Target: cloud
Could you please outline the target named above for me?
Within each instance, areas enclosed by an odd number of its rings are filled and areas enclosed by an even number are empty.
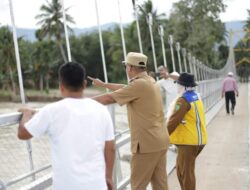
[[[248,15],[247,12],[247,8],[250,9],[250,1],[248,0],[228,0],[224,2],[228,5],[227,6],[225,13],[221,13],[220,15],[221,19],[225,22],[229,21],[246,20]]]

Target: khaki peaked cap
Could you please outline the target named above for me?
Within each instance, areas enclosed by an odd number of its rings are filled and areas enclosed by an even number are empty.
[[[148,57],[145,55],[141,53],[131,52],[129,52],[126,57],[126,60],[122,62],[124,63],[122,64],[127,64],[138,67],[146,67],[147,65],[147,61]]]

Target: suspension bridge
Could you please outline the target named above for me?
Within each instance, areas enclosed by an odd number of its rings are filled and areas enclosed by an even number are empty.
[[[250,179],[250,167],[249,163],[250,153],[249,147],[250,107],[250,86],[246,84],[240,84],[240,96],[237,103],[234,117],[226,115],[224,108],[224,100],[221,99],[221,89],[223,80],[228,72],[233,72],[237,78],[235,66],[234,51],[230,42],[229,54],[227,62],[223,68],[218,70],[213,69],[204,64],[193,56],[189,51],[181,47],[181,42],[175,42],[171,34],[167,39],[171,50],[173,71],[182,72],[189,72],[193,74],[198,82],[197,90],[201,95],[206,111],[206,118],[208,126],[209,138],[208,143],[197,162],[197,189],[217,190],[222,189],[232,190],[236,189],[245,190],[249,189]],[[50,189],[52,184],[52,178],[49,146],[47,137],[24,142],[17,140],[16,133],[17,124],[21,117],[21,113],[14,112],[0,114],[0,190],[13,189],[33,190]],[[126,108],[111,104],[108,108],[113,119],[116,133],[116,158],[114,176],[115,185],[117,190],[130,189],[129,184],[129,163],[125,156],[129,154],[130,135],[127,125],[126,112]],[[22,78],[22,74],[14,16],[11,0],[10,1],[10,9],[13,31],[13,35],[18,72],[21,100],[22,104],[26,105]],[[177,180],[175,172],[175,165],[176,153],[174,149],[170,149],[167,154],[167,165],[168,177],[170,189],[180,189]],[[157,71],[157,64],[155,56],[154,42],[152,30],[152,19],[150,13],[147,18],[151,40],[153,58],[155,71]],[[105,82],[108,82],[102,37],[101,27],[99,27],[99,35]],[[67,49],[68,60],[71,61],[70,45],[68,35],[65,18],[65,13],[63,10],[65,37]],[[162,42],[163,64],[167,66],[165,54],[163,26],[159,26],[159,34]],[[142,50],[140,31],[138,26],[137,9],[138,8],[134,7],[138,36],[140,53]],[[126,55],[126,50],[124,40],[123,26],[120,24],[124,58]],[[177,53],[177,63],[174,58],[174,53]],[[98,16],[98,6],[95,0],[96,10]]]

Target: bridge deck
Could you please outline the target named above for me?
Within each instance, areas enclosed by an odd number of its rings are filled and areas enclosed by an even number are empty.
[[[246,83],[240,86],[240,95],[236,103],[235,115],[226,115],[224,105],[216,116],[208,126],[208,134],[209,136],[208,143],[197,160],[196,165],[196,182],[198,190],[249,190],[250,188],[249,154],[249,139],[250,115],[249,111],[250,107],[248,107],[250,103],[250,88],[249,91]],[[180,190],[180,188],[175,170],[174,170],[169,177],[169,188],[172,190]]]

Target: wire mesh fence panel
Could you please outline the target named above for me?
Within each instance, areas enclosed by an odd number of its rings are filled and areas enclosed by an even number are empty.
[[[8,186],[7,189],[13,190],[18,189],[32,182],[34,178],[33,179],[33,175],[13,184],[9,186],[8,184],[18,177],[19,177],[30,172],[30,166],[29,153],[27,149],[26,141],[19,140],[17,137],[17,125],[0,127],[0,179],[4,184]],[[50,149],[49,140],[46,135],[39,138],[33,138],[31,141],[32,158],[34,167],[35,170],[45,166],[51,163],[50,156]],[[115,111],[116,121],[115,119],[116,132],[120,133],[128,129],[127,111],[126,106],[119,107],[121,106],[116,105]],[[46,175],[51,172],[51,168],[46,170],[35,175],[35,179],[39,179],[41,177]],[[14,109],[8,109],[3,109],[9,113]],[[128,147],[125,152],[128,154],[130,149]],[[126,168],[130,168],[127,165]]]
[[[206,111],[210,111],[208,110],[221,99],[221,95],[222,81],[224,80],[220,79],[212,79],[214,80],[203,81],[198,84],[197,90],[200,94],[203,101],[204,105]]]
[[[26,174],[30,172],[30,165],[29,154],[27,148],[26,141],[22,141],[17,138],[17,125],[12,125],[14,126],[2,127],[0,129],[0,180],[5,184],[18,177],[22,175]],[[48,136],[44,136],[39,138],[34,138],[31,140],[32,152],[32,157],[35,170],[40,168],[51,163],[50,156],[50,148]],[[208,109],[216,103],[220,99],[221,91],[221,80],[211,80],[207,81],[202,81],[197,88],[197,90],[201,95],[205,105],[206,109]],[[123,132],[129,133],[127,110],[126,106],[120,106],[116,104],[114,106],[115,124],[115,128],[116,134],[121,134],[120,138],[123,134]],[[130,143],[128,143],[117,150],[120,157],[119,159],[122,170],[122,178],[127,178],[130,174],[130,167],[129,162],[131,157],[130,148]],[[11,186],[6,189],[14,190],[19,188],[31,182],[33,178],[31,176]],[[51,168],[46,170],[35,175],[36,179],[46,175],[51,172]],[[166,92],[162,92],[163,104],[166,110]]]
[[[22,141],[17,138],[17,125],[13,125],[15,126],[11,126],[0,128],[0,180],[4,182],[5,184],[20,176],[21,176],[30,172],[30,166],[29,153],[28,153],[26,141]],[[35,139],[31,141],[32,147],[32,155],[33,159],[34,169],[38,169],[47,164],[50,163],[50,152],[47,138],[45,137],[39,139]],[[10,186],[8,189],[17,189],[26,184],[32,181],[32,177],[28,177],[28,178]],[[38,174],[35,176],[37,177],[43,176],[45,172],[42,172]]]
[[[38,138],[34,138],[32,141],[32,152],[34,163],[35,168],[37,168],[44,167],[42,166],[49,164],[47,163],[51,163],[51,157],[49,141],[47,136],[45,136]]]
[[[0,179],[4,182],[10,181],[13,178],[28,172],[29,170],[29,160],[27,151],[26,146],[24,142],[17,139],[16,133],[17,127],[15,126],[10,126],[12,127],[8,127],[0,128]]]

